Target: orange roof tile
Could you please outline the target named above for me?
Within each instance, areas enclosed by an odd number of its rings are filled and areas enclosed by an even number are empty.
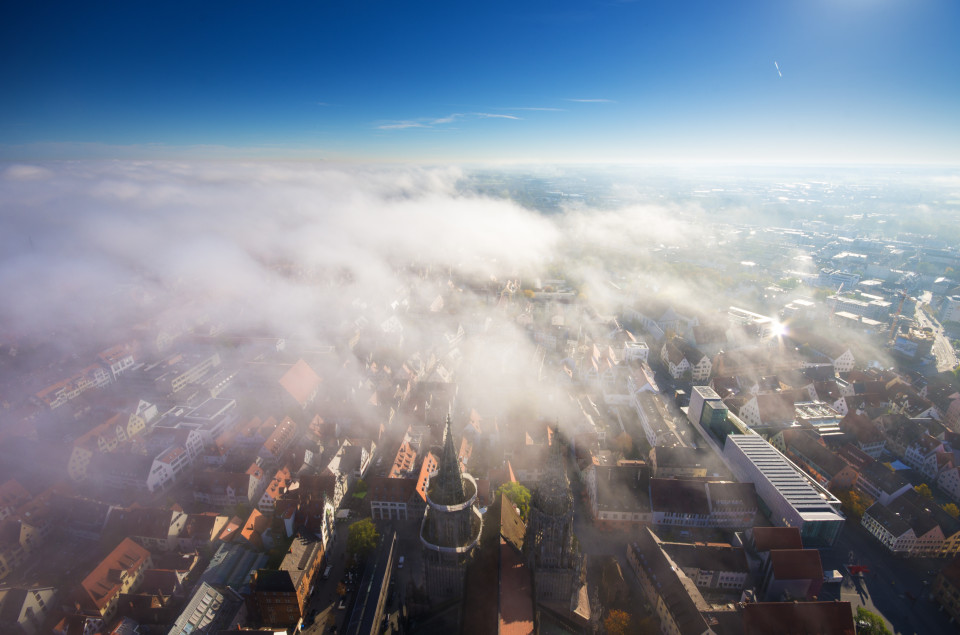
[[[119,573],[124,572],[130,574],[136,571],[150,559],[150,553],[142,547],[129,538],[125,538],[81,583],[83,603],[89,603],[99,611],[109,604],[110,600],[120,592],[121,584]]]
[[[320,377],[302,358],[288,370],[279,380],[280,384],[301,407],[305,407],[313,397],[322,382]]]

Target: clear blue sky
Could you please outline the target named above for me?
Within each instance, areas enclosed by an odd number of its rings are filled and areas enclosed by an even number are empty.
[[[137,155],[241,155],[432,161],[675,161],[960,163],[960,3],[955,0],[778,0],[722,2],[640,2],[540,0],[467,2],[336,0],[232,2],[50,2],[3,2],[0,28],[0,157]]]

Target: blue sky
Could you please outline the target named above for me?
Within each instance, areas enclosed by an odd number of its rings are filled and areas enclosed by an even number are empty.
[[[0,158],[111,156],[242,156],[443,162],[533,162],[960,163],[960,4],[954,0],[788,0],[756,2],[628,2],[577,0],[466,3],[421,1],[315,0],[308,2],[4,2],[0,23]]]

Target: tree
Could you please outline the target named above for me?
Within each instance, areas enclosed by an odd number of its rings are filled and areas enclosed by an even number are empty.
[[[913,488],[920,494],[920,495],[928,499],[933,499],[933,494],[929,486],[925,483],[921,483],[921,484]]]
[[[954,518],[960,517],[960,507],[953,503],[947,503],[942,506],[942,508],[945,512]]]
[[[375,549],[379,541],[379,534],[373,522],[369,517],[351,524],[348,530],[347,551],[355,557],[364,558]]]
[[[522,520],[526,521],[528,516],[531,497],[531,494],[529,489],[517,482],[508,482],[500,486],[495,493],[495,498],[499,499],[502,494],[506,494],[507,498],[517,506]]]
[[[849,489],[835,491],[834,493],[841,502],[844,512],[858,522],[862,517],[868,506],[868,501],[857,491]]]
[[[632,628],[632,616],[624,611],[615,609],[610,611],[604,621],[604,626],[608,635],[626,635],[635,631]]]
[[[365,480],[361,478],[356,481],[354,488],[354,493],[360,495],[364,495],[368,490],[368,485]]]
[[[891,631],[887,628],[886,624],[881,616],[868,610],[862,606],[857,608],[855,620],[857,635],[893,635]]]

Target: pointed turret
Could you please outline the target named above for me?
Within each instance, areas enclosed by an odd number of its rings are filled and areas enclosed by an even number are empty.
[[[463,590],[464,572],[478,546],[483,523],[482,516],[477,505],[477,485],[472,476],[462,471],[453,437],[451,421],[447,415],[443,444],[437,471],[430,478],[430,484],[426,496],[427,507],[421,526],[420,538],[424,551],[424,565],[426,585],[430,598],[437,601],[460,596]]]
[[[534,504],[538,506],[540,510],[552,516],[562,516],[570,510],[572,503],[572,495],[567,474],[562,461],[560,442],[555,430],[551,433],[552,443],[547,455],[543,474],[534,491]]]
[[[451,421],[449,413],[446,418],[443,449],[436,476],[431,478],[430,493],[432,499],[437,502],[448,505],[461,503],[466,500],[460,463],[453,439]]]

